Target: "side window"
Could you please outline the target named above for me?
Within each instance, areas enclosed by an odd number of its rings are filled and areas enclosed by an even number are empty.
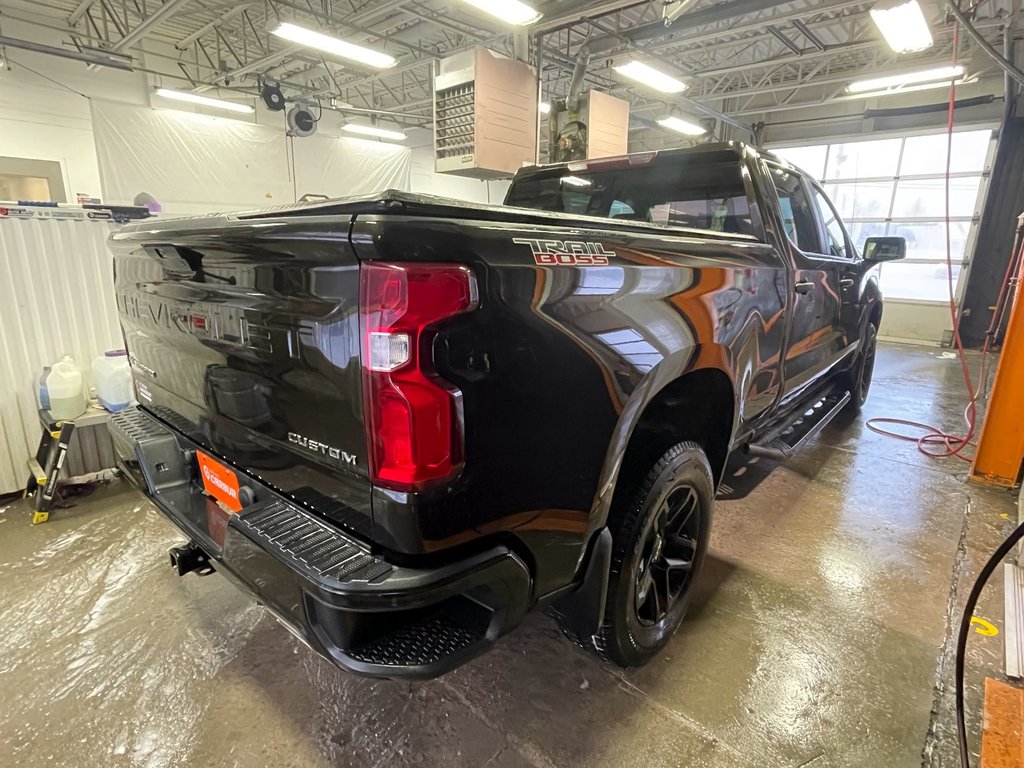
[[[813,253],[823,253],[816,220],[801,177],[795,172],[773,165],[768,165],[778,195],[784,224],[787,234],[792,242],[803,251]]]
[[[611,204],[609,214],[609,218],[617,218],[634,219],[638,218],[632,206],[624,202],[615,199]]]
[[[823,223],[824,223],[828,249],[827,253],[840,258],[851,259],[852,255],[847,247],[847,242],[845,232],[836,212],[827,197],[818,189],[814,187],[814,198]]]

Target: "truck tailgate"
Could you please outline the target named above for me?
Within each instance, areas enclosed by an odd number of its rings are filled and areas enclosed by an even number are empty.
[[[193,220],[149,223],[119,232],[112,241],[118,311],[132,365],[137,399],[145,409],[211,452],[216,459],[248,472],[301,504],[358,533],[370,536],[372,525],[366,464],[358,330],[359,265],[348,239],[350,217],[243,220],[220,216]]]

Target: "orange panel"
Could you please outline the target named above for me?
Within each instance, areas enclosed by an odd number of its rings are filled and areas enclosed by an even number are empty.
[[[1024,457],[1024,399],[1021,395],[1024,390],[1024,296],[1020,287],[1024,273],[1024,260],[1021,260],[1016,282],[1017,286],[1006,335],[1000,357],[984,423],[971,473],[971,479],[1008,487],[1016,483]]]
[[[1024,692],[1020,689],[990,678],[985,678],[984,713],[981,756],[981,768],[1024,768]]]

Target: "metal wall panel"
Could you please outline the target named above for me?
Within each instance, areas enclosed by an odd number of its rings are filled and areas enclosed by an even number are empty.
[[[36,391],[43,366],[57,361],[65,354],[71,354],[88,379],[88,369],[94,356],[123,345],[116,314],[111,257],[105,242],[117,225],[100,221],[18,219],[0,217],[0,495],[20,489],[28,478],[26,459],[35,452],[40,432],[37,414]]]

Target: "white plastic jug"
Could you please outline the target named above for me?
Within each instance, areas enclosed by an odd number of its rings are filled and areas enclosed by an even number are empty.
[[[86,411],[86,399],[83,387],[82,374],[70,356],[65,356],[60,362],[54,365],[46,381],[50,402],[50,412],[54,420],[58,421],[75,419]]]
[[[92,380],[99,401],[108,411],[115,412],[120,410],[127,406],[133,398],[132,376],[126,350],[118,350],[105,353],[95,358],[92,363]]]

